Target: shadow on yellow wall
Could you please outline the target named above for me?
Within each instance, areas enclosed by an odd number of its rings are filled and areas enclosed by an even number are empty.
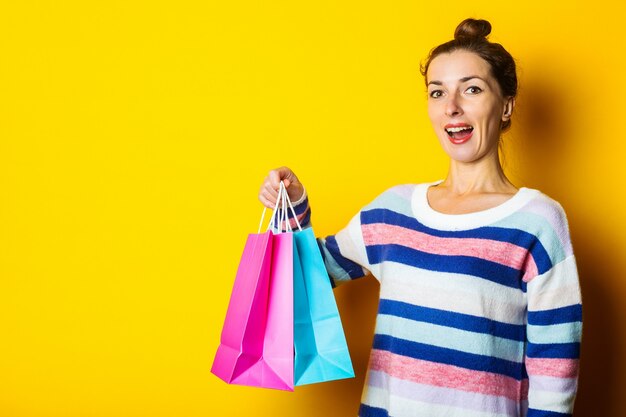
[[[600,131],[594,134],[598,126],[594,116],[596,110],[590,108],[591,97],[576,87],[591,81],[584,76],[598,77],[602,75],[570,71],[566,61],[546,72],[529,76],[523,80],[519,99],[514,137],[524,142],[511,145],[516,151],[518,172],[525,182],[555,198],[565,207],[578,265],[583,298],[583,317],[584,325],[579,386],[575,412],[576,416],[607,416],[618,415],[624,398],[613,387],[620,386],[622,378],[624,342],[626,335],[622,320],[624,311],[611,282],[622,274],[624,257],[618,254],[623,246],[615,237],[616,228],[623,228],[623,220],[618,220],[612,212],[616,207],[610,203],[610,198],[615,198],[614,204],[623,205],[623,198],[604,194],[616,178],[602,178],[598,171],[602,158],[593,159],[596,154],[607,150],[607,142]]]

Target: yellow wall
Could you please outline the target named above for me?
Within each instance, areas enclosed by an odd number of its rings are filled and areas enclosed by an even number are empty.
[[[373,281],[356,282],[336,291],[357,374],[353,380],[307,386],[290,393],[227,385],[209,373],[246,234],[255,232],[262,209],[255,195],[266,172],[284,164],[294,168],[310,192],[317,235],[336,233],[359,208],[392,184],[435,180],[445,175],[447,164],[427,120],[425,92],[418,65],[432,46],[450,39],[457,22],[469,16],[489,19],[495,27],[491,39],[503,43],[519,61],[521,88],[512,131],[506,135],[507,170],[515,184],[538,188],[560,201],[568,213],[583,286],[586,322],[577,416],[625,416],[626,284],[625,219],[626,94],[623,22],[626,11],[617,1],[444,2],[314,1],[43,1],[2,1],[0,15],[0,415],[4,417],[165,416],[355,416],[358,406],[375,314],[377,289]]]

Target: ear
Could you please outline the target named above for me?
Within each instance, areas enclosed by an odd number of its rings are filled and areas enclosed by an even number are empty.
[[[505,122],[509,120],[512,114],[513,110],[515,106],[515,97],[507,97],[505,103],[503,107],[502,122]]]

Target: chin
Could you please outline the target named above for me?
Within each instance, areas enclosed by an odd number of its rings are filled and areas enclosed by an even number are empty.
[[[469,146],[459,146],[455,148],[451,148],[456,145],[450,145],[446,144],[443,147],[444,152],[448,155],[449,158],[458,162],[462,162],[467,163],[475,161],[479,159],[481,155],[477,150],[472,148]]]
[[[448,156],[453,160],[457,162],[470,163],[478,161],[484,158],[486,154],[473,150],[469,150],[466,152],[456,150],[452,152],[447,152]]]

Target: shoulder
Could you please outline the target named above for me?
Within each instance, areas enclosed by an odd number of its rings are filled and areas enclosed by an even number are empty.
[[[395,185],[385,190],[381,195],[395,195],[406,199],[410,199],[415,188],[418,184],[398,184],[400,185]]]
[[[533,192],[533,196],[522,209],[523,213],[531,214],[539,217],[545,220],[557,233],[568,232],[569,227],[568,225],[567,216],[562,205],[556,200],[539,190],[531,189],[527,189]]]
[[[569,256],[573,252],[572,247],[567,216],[563,207],[557,200],[538,190],[530,189],[526,189],[532,195],[526,203],[511,219],[520,228],[536,236],[548,252],[556,254],[554,258],[560,258]]]

